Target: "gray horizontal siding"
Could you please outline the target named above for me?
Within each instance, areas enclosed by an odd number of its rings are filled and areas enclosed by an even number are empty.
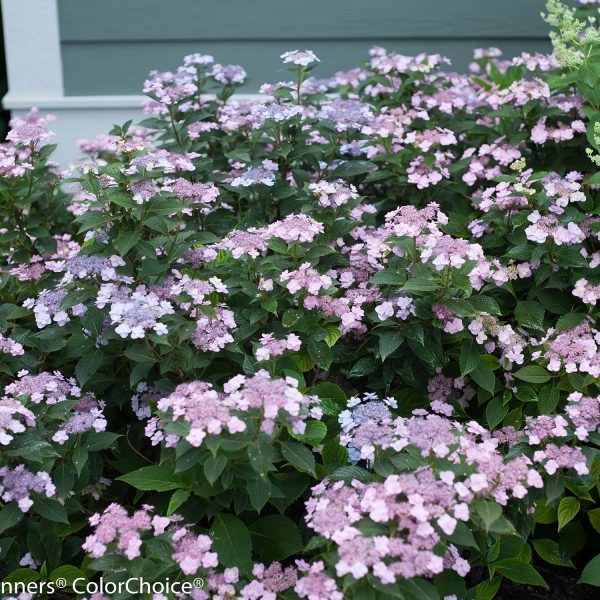
[[[139,93],[143,81],[150,69],[171,70],[178,66],[183,55],[196,52],[213,54],[218,62],[242,64],[248,70],[250,82],[244,91],[255,91],[262,82],[285,79],[279,56],[285,50],[310,47],[323,61],[314,75],[325,77],[338,70],[351,68],[366,58],[369,47],[379,45],[406,54],[437,52],[447,55],[459,69],[464,69],[471,58],[473,48],[493,45],[502,48],[506,55],[527,51],[548,51],[547,27],[539,17],[545,0],[366,0],[209,0],[58,0],[65,87],[67,95],[114,94]]]

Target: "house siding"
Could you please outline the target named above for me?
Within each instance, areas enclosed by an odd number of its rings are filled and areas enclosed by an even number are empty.
[[[357,65],[366,58],[369,47],[380,45],[403,54],[440,53],[449,57],[457,69],[466,69],[475,47],[498,46],[508,56],[527,51],[549,51],[548,30],[539,15],[545,4],[542,0],[369,0],[234,0],[57,0],[65,95],[113,95],[138,93],[150,69],[173,70],[180,64],[182,56],[193,52],[212,53],[218,62],[242,64],[249,73],[249,82],[242,91],[256,92],[261,82],[287,78],[278,56],[287,49],[310,47],[323,61],[314,75],[325,77]]]

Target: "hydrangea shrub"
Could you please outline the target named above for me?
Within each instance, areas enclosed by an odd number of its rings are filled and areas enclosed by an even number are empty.
[[[441,55],[402,56],[374,47],[365,65],[323,80],[312,75],[320,60],[310,49],[283,53],[290,80],[261,86],[262,98],[241,101],[233,93],[247,78],[242,66],[216,64],[211,56],[191,54],[175,72],[153,72],[144,84],[146,120],[123,125],[79,147],[88,156],[63,173],[51,160],[49,118],[32,111],[26,120],[15,119],[0,152],[2,215],[0,295],[0,575],[11,584],[103,581],[114,586],[133,577],[153,583],[178,582],[179,588],[156,593],[74,591],[91,598],[298,599],[492,600],[506,579],[524,585],[547,586],[539,566],[577,567],[585,584],[600,585],[600,313],[600,195],[600,45],[592,1],[577,11],[550,0],[544,17],[552,27],[553,55],[526,54],[504,61],[496,48],[476,50],[470,74],[455,73]]]

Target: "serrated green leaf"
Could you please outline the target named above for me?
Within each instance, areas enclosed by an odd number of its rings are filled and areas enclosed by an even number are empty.
[[[572,496],[561,498],[558,508],[558,532],[578,514],[580,507],[580,501],[576,498]]]
[[[171,470],[165,467],[153,465],[155,466],[147,466],[123,475],[116,479],[124,482],[139,490],[150,491],[167,491],[175,489],[182,486],[175,481]]]
[[[251,556],[252,544],[249,530],[246,526],[240,519],[233,515],[225,513],[219,513],[214,518],[210,531],[213,542],[211,549],[218,553],[220,563],[226,567],[238,567],[243,572],[247,572],[251,562]]]
[[[56,500],[40,496],[36,496],[33,500],[33,511],[45,518],[51,521],[62,523],[69,523],[65,506]]]
[[[11,527],[15,525],[23,518],[24,514],[19,508],[16,502],[12,502],[5,505],[0,511],[0,534]]]
[[[595,586],[600,588],[600,554],[587,563],[587,564],[584,568],[580,577],[577,583],[582,584],[586,584]]]
[[[474,371],[478,367],[480,360],[480,354],[477,345],[471,340],[462,343],[459,361],[460,370],[463,377]]]
[[[190,493],[188,490],[178,489],[171,496],[167,510],[167,515],[169,516],[173,514],[183,504],[189,499]]]
[[[276,514],[263,517],[254,522],[249,528],[254,548],[262,560],[268,563],[275,561],[281,561],[301,551],[303,546],[298,528],[292,520],[286,516]]]
[[[399,348],[404,340],[404,336],[398,331],[392,331],[384,331],[379,337],[379,351],[382,362],[397,349]]]
[[[251,467],[258,473],[262,475],[266,475],[272,466],[274,451],[271,443],[263,440],[258,440],[248,445],[247,451]]]
[[[526,366],[513,373],[515,377],[523,381],[530,383],[544,383],[550,380],[552,376],[550,374],[547,370],[540,366],[534,365]]]
[[[532,328],[540,330],[544,329],[543,322],[545,313],[544,308],[540,303],[532,301],[519,301],[515,308],[515,317],[521,326]]]
[[[518,583],[543,587],[548,589],[548,585],[542,577],[533,566],[517,559],[513,558],[507,558],[502,560],[492,563],[492,567],[498,572],[512,581]]]
[[[221,454],[215,456],[210,455],[206,458],[203,464],[203,471],[208,482],[212,485],[219,477],[227,465],[227,460],[225,456]]]
[[[313,453],[306,447],[303,444],[295,442],[281,442],[280,445],[282,455],[286,460],[300,471],[308,473],[315,477],[316,477],[315,466],[315,459]]]
[[[572,567],[573,565],[572,561],[563,559],[561,555],[559,544],[555,541],[550,539],[533,539],[532,543],[537,554],[547,563],[559,566],[567,566]]]
[[[480,361],[476,369],[471,372],[472,379],[482,388],[492,394],[494,393],[495,385],[496,382],[494,374],[490,367],[484,362]]]

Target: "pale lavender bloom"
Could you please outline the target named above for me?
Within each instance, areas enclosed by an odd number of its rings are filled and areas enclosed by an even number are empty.
[[[283,240],[287,243],[298,242],[312,242],[316,236],[324,232],[324,225],[306,214],[293,214],[287,216],[284,220],[274,222],[267,227],[265,233],[265,238],[277,237]]]
[[[202,66],[214,63],[214,57],[210,55],[205,55],[197,53],[193,53],[195,54],[188,55],[184,57],[183,63],[185,67],[194,66]]]
[[[37,299],[28,299],[23,302],[23,307],[33,310],[37,326],[41,329],[49,325],[54,321],[61,327],[65,325],[70,319],[66,310],[61,309],[60,305],[67,295],[67,291],[63,289],[57,289],[55,290],[43,290],[39,295]]]
[[[4,502],[16,501],[20,510],[25,514],[33,504],[30,493],[43,494],[47,497],[51,497],[55,495],[56,489],[47,472],[39,471],[35,474],[26,469],[24,465],[19,465],[13,469],[6,467],[0,468],[0,496]]]
[[[237,84],[239,85],[244,84],[247,74],[244,68],[238,65],[227,65],[215,64],[210,74],[216,81],[224,85],[232,85]]]
[[[262,334],[259,340],[259,345],[255,351],[255,355],[258,361],[267,361],[283,354],[287,351],[298,351],[301,346],[301,339],[294,333],[288,334],[284,339],[276,339],[273,334],[266,333],[268,334]]]
[[[185,528],[179,528],[173,535],[172,540],[172,544],[174,552],[172,558],[179,566],[182,572],[187,575],[194,575],[201,567],[208,568],[214,568],[218,566],[218,555],[214,552],[209,552],[212,545],[212,539],[207,535],[197,535],[193,533]]]
[[[52,440],[61,445],[67,441],[70,435],[78,435],[92,429],[97,432],[105,431],[107,424],[103,411],[106,403],[96,400],[93,394],[87,394],[79,399],[72,411],[72,415],[54,435]]]
[[[159,321],[163,316],[174,313],[174,309],[170,302],[160,299],[156,293],[147,290],[145,286],[138,286],[134,291],[125,287],[119,287],[114,284],[103,284],[99,291],[96,303],[99,308],[103,308],[106,304],[110,304],[110,317],[112,325],[117,325],[115,332],[122,338],[142,339],[148,330],[152,330],[158,335],[163,335],[167,333],[167,328],[165,324]]]
[[[14,439],[14,435],[25,431],[26,427],[33,427],[36,422],[35,416],[32,411],[24,407],[22,403],[16,400],[9,398],[2,398],[0,401],[0,445],[7,445]]]
[[[336,130],[341,132],[352,128],[359,129],[370,124],[375,118],[373,107],[358,100],[348,99],[337,99],[324,102],[321,109],[317,115],[318,118],[332,120],[335,124]]]
[[[302,51],[298,50],[288,51],[280,56],[283,60],[284,63],[291,63],[300,66],[306,66],[320,61],[313,51],[309,50]]]
[[[53,373],[47,372],[43,372],[36,375],[29,374],[27,370],[19,372],[19,379],[6,386],[4,393],[16,399],[20,396],[28,396],[33,403],[38,404],[44,402],[49,405],[64,401],[69,396],[79,397],[81,392],[75,379],[71,378],[65,378],[58,370]]]
[[[261,166],[252,167],[248,170],[232,180],[231,185],[235,187],[248,187],[259,184],[262,184],[270,187],[274,185],[276,173],[278,168],[277,164],[269,160],[264,160]]]
[[[154,180],[147,178],[133,182],[130,187],[133,194],[133,200],[140,205],[148,201],[156,195],[159,191],[157,184]]]
[[[6,354],[13,356],[20,356],[25,353],[23,345],[17,342],[9,337],[5,337],[0,333],[0,352]]]
[[[214,309],[215,317],[203,314],[199,314],[196,322],[196,330],[192,333],[191,340],[192,344],[197,348],[205,352],[211,351],[217,352],[223,349],[227,344],[232,343],[234,339],[231,332],[237,328],[234,317],[234,313],[224,305],[217,305]]]

